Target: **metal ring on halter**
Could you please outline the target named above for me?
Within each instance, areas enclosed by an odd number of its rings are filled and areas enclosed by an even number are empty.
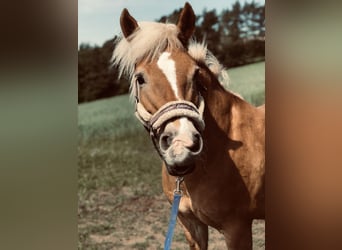
[[[182,195],[182,190],[180,189],[180,185],[182,181],[183,183],[184,177],[177,177],[176,182],[176,189],[174,190],[174,194],[178,194]]]

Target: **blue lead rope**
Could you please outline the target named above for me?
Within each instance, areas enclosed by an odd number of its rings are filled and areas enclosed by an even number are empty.
[[[172,206],[171,211],[171,216],[169,224],[168,231],[166,237],[164,246],[164,250],[170,250],[171,245],[174,232],[174,227],[175,229],[176,222],[179,206],[180,200],[182,196],[182,193],[179,188],[180,186],[181,181],[183,181],[183,178],[177,178],[177,182],[176,180],[177,185],[176,189],[174,192],[174,197]]]

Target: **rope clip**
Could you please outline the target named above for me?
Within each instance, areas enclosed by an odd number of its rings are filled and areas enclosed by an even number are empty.
[[[180,185],[182,181],[183,183],[184,177],[177,177],[176,182],[176,189],[174,190],[174,194],[182,194],[182,190],[180,189]]]

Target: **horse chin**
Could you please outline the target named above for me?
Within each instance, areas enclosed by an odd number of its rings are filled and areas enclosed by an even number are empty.
[[[175,165],[171,166],[167,164],[165,164],[167,169],[168,173],[173,176],[183,176],[189,174],[194,171],[195,167],[195,164],[183,165]]]
[[[173,176],[183,176],[189,174],[194,171],[199,155],[195,155],[188,150],[189,149],[184,149],[184,153],[176,157],[171,153],[169,152],[163,155],[164,162],[166,166],[168,173]]]

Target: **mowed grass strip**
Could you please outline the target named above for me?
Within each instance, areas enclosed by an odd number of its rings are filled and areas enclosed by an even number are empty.
[[[136,244],[144,244],[145,249],[157,249],[161,246],[166,228],[169,214],[169,206],[162,194],[161,177],[161,161],[153,146],[148,134],[134,115],[134,106],[129,99],[129,94],[78,105],[78,112],[79,143],[78,148],[79,159],[78,174],[78,192],[79,206],[78,210],[79,224],[79,249],[121,249],[140,248]],[[264,71],[265,64],[262,62],[228,70],[231,82],[229,89],[241,95],[248,101],[255,105],[263,104],[265,97]],[[143,239],[153,234],[157,239],[149,239],[147,244]],[[156,225],[147,232],[145,226],[151,224]],[[180,235],[184,234],[178,229]]]

